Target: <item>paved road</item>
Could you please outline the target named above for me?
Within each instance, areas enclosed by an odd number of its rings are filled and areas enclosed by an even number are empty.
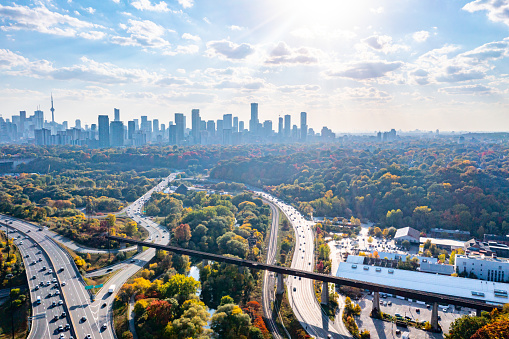
[[[273,272],[264,271],[262,291],[262,303],[264,315],[267,320],[269,329],[275,339],[283,338],[282,337],[273,318],[272,319],[273,314],[271,306],[271,302],[275,299],[274,295],[275,277]],[[272,213],[272,223],[267,252],[267,258],[266,263],[270,264],[274,264],[276,259],[279,223],[279,210],[274,204],[266,200],[264,202],[270,206]]]
[[[295,315],[300,322],[303,328],[311,335],[317,338],[328,338],[328,335],[333,338],[350,338],[351,336],[341,322],[338,324],[332,322],[322,310],[316,299],[312,280],[292,276],[288,276],[286,285],[290,303]],[[296,243],[291,267],[308,271],[313,271],[314,265],[314,235],[312,229],[314,223],[305,219],[296,209],[288,205],[266,193],[262,193],[263,197],[277,205],[280,209],[287,217],[295,231],[296,239]]]

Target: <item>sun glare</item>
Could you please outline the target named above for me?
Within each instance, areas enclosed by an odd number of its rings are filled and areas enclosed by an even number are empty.
[[[362,22],[369,12],[370,8],[365,1],[352,1],[330,0],[316,0],[312,1],[306,0],[290,0],[285,2],[289,13],[292,13],[295,18],[304,24],[313,24],[328,25],[336,27],[344,27],[358,25]]]

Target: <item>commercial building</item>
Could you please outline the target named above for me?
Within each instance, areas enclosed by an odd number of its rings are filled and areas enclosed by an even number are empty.
[[[394,237],[394,239],[397,243],[401,243],[406,240],[410,242],[411,243],[415,243],[419,244],[420,240],[420,232],[410,227],[406,227],[404,228],[398,229]]]
[[[500,282],[505,282],[509,280],[509,262],[506,260],[482,255],[455,255],[455,271],[459,274],[463,274],[469,276],[474,276],[482,280]]]
[[[250,132],[256,135],[258,132],[259,119],[258,116],[258,103],[251,103],[251,118],[249,122],[249,128]]]
[[[99,115],[98,118],[99,143],[100,148],[101,147],[109,147],[110,145],[110,136],[109,117],[106,115]]]
[[[115,147],[119,147],[124,146],[124,126],[122,121],[114,121],[110,123],[111,137],[111,146]]]

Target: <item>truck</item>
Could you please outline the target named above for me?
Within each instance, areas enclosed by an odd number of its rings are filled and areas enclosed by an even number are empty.
[[[108,291],[111,295],[115,290],[115,287],[117,287],[113,284],[112,286],[111,284],[108,290]]]

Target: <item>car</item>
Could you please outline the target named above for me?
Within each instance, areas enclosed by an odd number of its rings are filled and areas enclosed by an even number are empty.
[[[384,301],[380,301],[380,305],[383,305],[384,303]]]
[[[40,256],[38,259],[39,262],[42,262],[42,258]]]
[[[105,308],[107,304],[105,303],[104,302],[101,306],[101,308]]]
[[[403,317],[407,320],[412,320],[412,318],[408,316]]]
[[[56,283],[57,281],[56,277],[55,279],[54,277],[52,280],[53,283]]]
[[[101,328],[102,329],[106,329],[107,328],[107,324],[105,323],[104,323]]]
[[[70,329],[70,325],[68,323],[66,324],[65,324],[64,328],[65,330],[69,330]]]
[[[43,266],[42,269],[44,271],[47,269],[46,266]]]
[[[445,314],[446,313],[448,309],[446,308],[442,308],[442,310]]]
[[[61,300],[59,300],[57,304],[60,306],[61,305],[63,305],[63,301]]]
[[[59,325],[58,327],[58,331],[60,332],[64,330],[63,325]]]
[[[81,319],[81,322],[83,322],[87,321],[86,315],[85,317],[84,315]]]
[[[58,315],[54,315],[53,319],[56,321],[60,318],[59,317]]]
[[[440,321],[441,321],[441,316],[439,314],[437,319]]]
[[[60,337],[61,339],[65,339],[65,335],[62,333],[61,332]]]
[[[61,284],[62,286],[66,286],[66,282],[64,280]]]
[[[108,272],[110,272],[114,269],[110,268],[109,268],[105,271]]]
[[[54,288],[58,288],[59,287],[58,283],[55,283],[54,286]]]
[[[383,306],[387,306],[387,302],[385,300],[383,303]]]
[[[39,290],[39,285],[36,285],[35,288],[36,291]]]
[[[50,281],[47,281],[46,284],[46,286],[50,286]]]
[[[64,271],[64,267],[60,267],[60,271],[59,269],[60,272]]]
[[[135,259],[131,259],[130,262],[133,263],[135,262]]]
[[[399,313],[395,313],[395,317],[398,318],[402,318],[404,317],[400,314]]]
[[[91,339],[91,335],[89,334],[88,333],[85,337],[85,339]]]
[[[29,258],[29,254],[27,254],[26,253],[25,258]]]
[[[400,335],[401,334],[401,330],[400,329],[396,329],[395,333],[397,334],[395,335]]]
[[[35,280],[36,279],[36,275],[33,275],[32,278],[32,280]]]
[[[61,318],[65,318],[66,316],[66,312],[62,312],[61,314]]]
[[[28,231],[27,229],[27,233],[30,233],[31,232],[30,228]]]
[[[42,280],[40,283],[40,286],[44,286],[44,282]]]
[[[426,304],[426,308],[429,309],[431,308],[431,305],[430,304]]]
[[[418,308],[417,307],[415,311],[417,312],[415,313],[420,313],[420,309]]]
[[[60,293],[60,292],[58,289],[56,292],[55,290],[55,295],[59,295]]]
[[[388,305],[391,306],[392,305],[392,301],[388,301]]]
[[[293,291],[296,292],[296,287],[295,288],[294,286]]]
[[[34,261],[33,260],[32,265],[36,265],[36,263],[38,262]]]
[[[52,274],[53,272],[52,268],[51,270],[50,268],[48,271],[48,274]]]

